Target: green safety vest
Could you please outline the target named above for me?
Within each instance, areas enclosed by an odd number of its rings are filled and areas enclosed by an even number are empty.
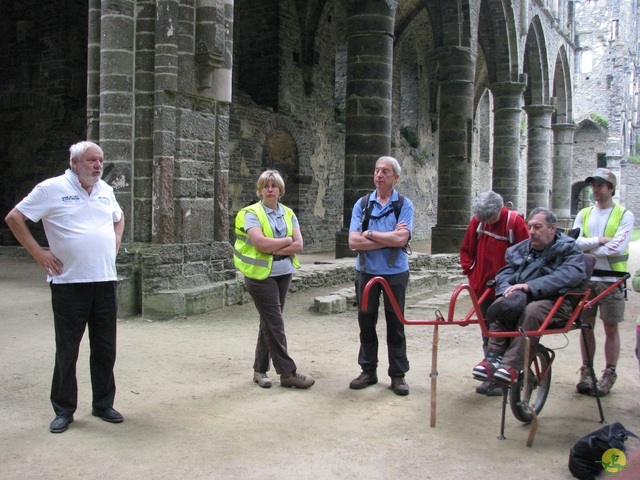
[[[263,233],[267,237],[274,238],[273,230],[269,222],[266,212],[261,203],[255,203],[240,210],[237,215],[235,221],[235,230],[236,240],[234,246],[234,264],[239,271],[246,276],[253,279],[260,280],[266,279],[271,272],[273,261],[273,255],[261,251],[253,245],[250,238],[244,229],[246,212],[250,212],[256,215],[260,223]],[[285,212],[284,218],[287,230],[287,236],[293,236],[293,211],[289,208],[283,205]],[[300,264],[295,255],[291,255],[294,268],[300,268]]]
[[[615,204],[607,221],[604,234],[605,237],[614,237],[621,222],[626,209],[617,204]],[[609,256],[608,260],[612,270],[618,272],[627,272],[627,261],[629,257],[629,251],[628,247],[624,254],[615,256]],[[588,207],[579,212],[582,216],[583,236],[587,237],[591,236],[588,231],[588,219],[594,207]]]

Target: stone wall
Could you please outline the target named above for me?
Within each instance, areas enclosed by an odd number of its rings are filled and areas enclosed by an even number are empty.
[[[68,146],[85,136],[86,91],[86,71],[87,17],[86,2],[78,0],[55,0],[48,2],[3,2],[0,18],[0,136],[0,219],[38,183],[46,178],[61,174],[68,166],[69,157]],[[0,244],[15,244],[15,240],[4,223],[0,221]],[[40,242],[46,243],[42,226],[31,225],[33,233]]]
[[[305,251],[309,252],[330,250],[334,243],[335,234],[341,227],[343,218],[335,213],[342,211],[344,176],[344,125],[336,120],[333,98],[336,94],[333,64],[341,19],[333,16],[334,11],[330,10],[320,20],[311,59],[305,57],[301,40],[303,34],[298,15],[305,14],[296,10],[295,2],[281,2],[279,17],[271,26],[277,30],[277,36],[254,29],[252,21],[256,11],[249,13],[241,9],[240,16],[236,21],[236,36],[245,37],[236,48],[248,41],[261,45],[262,49],[279,51],[278,63],[269,67],[280,72],[275,104],[254,93],[244,67],[237,67],[238,74],[234,81],[234,102],[231,109],[229,142],[231,161],[229,176],[229,212],[231,228],[236,214],[241,208],[256,201],[255,183],[261,171],[267,168],[276,168],[284,175],[287,192],[281,201],[297,212],[305,242]],[[240,53],[234,56],[239,61],[244,57]],[[266,88],[271,88],[266,77]],[[340,5],[334,9],[339,14]]]
[[[635,221],[636,226],[640,226],[640,189],[636,186],[640,185],[640,164],[636,163],[623,163],[621,171],[621,176],[626,187],[621,196],[621,204],[622,204],[634,213]]]

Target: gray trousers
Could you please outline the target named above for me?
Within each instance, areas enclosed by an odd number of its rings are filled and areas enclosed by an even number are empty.
[[[292,274],[275,277],[269,277],[263,280],[257,280],[245,277],[245,287],[252,298],[259,315],[260,321],[258,337],[255,352],[254,371],[265,372],[269,371],[270,358],[273,363],[275,369],[278,374],[289,374],[296,371],[296,364],[288,354],[283,315],[286,297],[292,278]]]
[[[545,319],[555,303],[555,299],[543,299],[528,303],[524,310],[515,323],[497,318],[489,318],[489,332],[515,331],[520,325],[526,331],[537,330]],[[502,363],[510,366],[519,371],[524,368],[525,339],[521,335],[511,338],[489,338],[489,352],[503,352]],[[565,300],[561,305],[554,318],[558,320],[567,320],[573,311],[569,301]],[[536,352],[540,337],[530,336],[530,355]],[[495,303],[500,302],[504,297],[499,297]]]

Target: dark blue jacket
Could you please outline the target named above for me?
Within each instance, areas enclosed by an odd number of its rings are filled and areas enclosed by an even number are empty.
[[[576,287],[587,281],[583,253],[573,239],[564,234],[557,232],[553,241],[541,252],[537,252],[532,248],[530,239],[525,240],[507,249],[505,257],[507,265],[499,270],[496,279],[496,295],[500,295],[511,285],[526,283],[529,287],[533,301],[556,296],[561,289]]]

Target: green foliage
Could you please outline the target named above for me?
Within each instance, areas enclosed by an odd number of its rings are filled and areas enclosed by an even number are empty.
[[[609,126],[609,122],[607,119],[600,115],[594,112],[589,112],[588,114],[591,119],[598,124],[604,128],[608,128]]]
[[[341,124],[346,124],[346,110],[342,109],[338,107],[335,107],[334,112],[334,119],[336,123]]]
[[[416,132],[410,127],[406,126],[402,126],[400,129],[401,134],[412,148],[419,148],[420,144],[420,140]]]
[[[423,167],[425,166],[428,160],[428,152],[425,150],[419,150],[418,155],[414,157],[415,162],[420,166]]]
[[[640,156],[636,155],[635,156],[631,156],[628,158],[628,162],[631,163],[640,163]]]
[[[640,240],[640,227],[634,227],[631,239],[631,241],[635,241]]]

